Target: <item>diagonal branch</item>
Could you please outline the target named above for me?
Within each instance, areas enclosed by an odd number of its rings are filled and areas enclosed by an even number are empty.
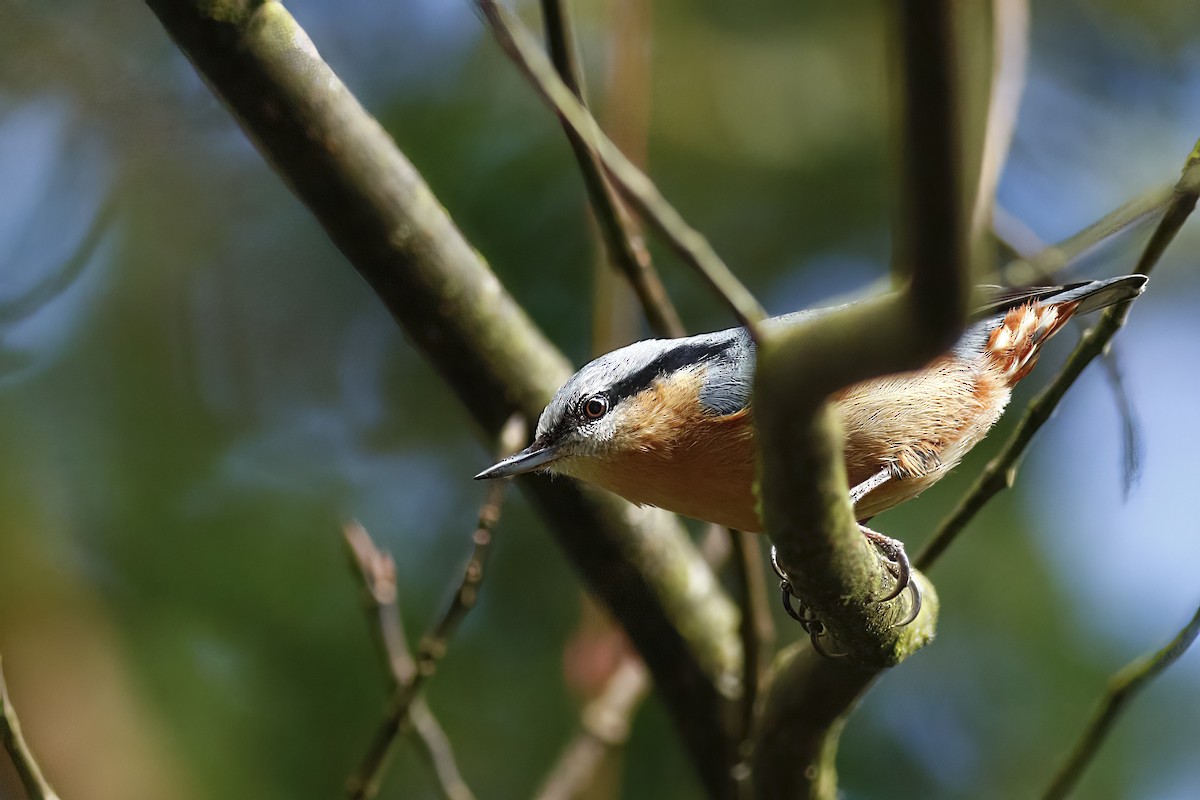
[[[1053,382],[1031,402],[1025,414],[1001,450],[988,464],[949,516],[937,529],[913,563],[920,569],[927,570],[934,564],[984,505],[993,497],[1013,484],[1021,458],[1037,432],[1049,419],[1065,394],[1089,363],[1103,352],[1112,338],[1125,322],[1131,306],[1127,303],[1106,310],[1093,327],[1086,332]],[[1143,251],[1134,271],[1149,275],[1194,208],[1200,195],[1200,140],[1188,158],[1162,219]]]
[[[563,127],[575,156],[605,248],[611,262],[629,281],[655,334],[666,337],[683,337],[687,332],[654,267],[648,250],[635,229],[624,206],[604,174],[598,158],[590,151],[584,137],[564,121]],[[572,31],[567,11],[562,0],[542,0],[542,13],[552,61],[562,81],[586,109],[578,68],[574,55]]]
[[[371,798],[377,793],[388,755],[396,739],[411,722],[410,711],[419,698],[424,683],[434,676],[439,662],[446,656],[450,640],[465,617],[476,605],[491,547],[493,529],[499,519],[508,487],[508,481],[499,481],[489,486],[479,512],[477,525],[472,536],[473,550],[459,584],[443,614],[420,641],[415,661],[395,652],[394,645],[389,654],[397,684],[388,712],[373,737],[361,765],[348,781],[350,798]],[[497,457],[507,457],[519,449],[526,436],[525,426],[519,416],[514,415],[501,433]],[[393,564],[391,594],[391,638],[404,642],[395,600],[396,593]],[[404,661],[411,661],[411,666],[401,670]],[[366,546],[360,539],[357,543],[362,550]]]
[[[251,0],[147,0],[159,20],[259,148],[405,330],[408,337],[438,371],[489,439],[515,411],[532,422],[570,372],[566,359],[544,337],[460,233],[420,175],[318,55],[312,42],[280,3],[258,3]],[[633,507],[609,495],[536,475],[518,481],[592,591],[626,630],[645,661],[707,790],[716,797],[727,791],[731,743],[723,723],[726,699],[737,691],[740,657],[735,610],[677,521],[667,514]]]
[[[357,523],[347,523],[343,530],[344,538],[362,582],[367,609],[378,619],[372,629],[392,682],[393,691],[413,680],[417,667],[408,648],[399,611],[395,563],[390,555],[379,550],[365,529]],[[416,697],[409,710],[409,719],[422,753],[433,769],[443,796],[449,800],[473,800],[474,796],[464,781],[458,768],[450,741],[423,697]]]
[[[600,130],[595,120],[562,80],[530,34],[513,15],[495,0],[475,0],[500,46],[529,79],[542,98],[552,107],[564,124],[574,131],[593,157],[599,160],[617,189],[664,238],[680,257],[700,274],[743,326],[753,332],[765,315],[764,310],[724,263],[702,234],[692,228],[666,200],[649,178],[625,157]]]
[[[53,790],[43,775],[30,749],[24,739],[17,714],[9,696],[1,662],[0,664],[0,740],[17,773],[23,787],[30,800],[58,800],[58,796]]]
[[[609,679],[602,693],[588,704],[582,713],[580,730],[568,744],[555,766],[535,796],[539,800],[573,800],[590,784],[600,764],[609,752],[627,742],[631,729],[631,717],[650,688],[649,676],[639,658],[627,654]]]
[[[1200,633],[1200,607],[1193,617],[1168,645],[1155,653],[1144,656],[1127,665],[1110,679],[1108,689],[1074,747],[1061,766],[1043,796],[1044,800],[1061,800],[1070,794],[1084,771],[1094,758],[1125,706],[1151,681],[1179,659],[1188,649]]]

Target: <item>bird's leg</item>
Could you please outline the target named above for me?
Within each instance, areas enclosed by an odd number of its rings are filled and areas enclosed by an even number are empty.
[[[895,565],[893,572],[897,580],[894,590],[889,594],[879,599],[879,603],[893,600],[907,589],[911,589],[912,597],[911,609],[907,618],[896,626],[907,625],[915,619],[921,607],[921,597],[919,588],[911,578],[911,564],[907,556],[903,543],[872,530],[859,523],[859,529],[884,557]],[[869,493],[896,476],[893,468],[889,466],[882,469],[850,490],[851,506],[855,506]]]
[[[891,593],[879,599],[879,603],[891,601],[908,589],[912,592],[911,608],[907,617],[896,625],[900,627],[911,623],[919,613],[922,602],[919,586],[911,578],[912,568],[902,542],[879,533],[859,523],[860,531],[884,557],[889,563],[889,569],[897,579],[897,585]],[[822,655],[831,656],[845,654],[831,654],[821,646],[818,640],[828,634],[824,626],[796,593],[790,578],[778,562],[776,548],[771,546],[771,564],[779,578],[782,603],[789,616],[798,621],[811,638],[815,649]],[[891,467],[886,467],[852,488],[850,492],[851,505],[855,506],[869,493],[896,476]],[[793,600],[799,601],[799,608],[794,605]]]
[[[851,488],[850,493],[851,506],[856,506],[868,493],[882,485],[895,476],[892,468],[889,466],[881,470],[864,481]]]

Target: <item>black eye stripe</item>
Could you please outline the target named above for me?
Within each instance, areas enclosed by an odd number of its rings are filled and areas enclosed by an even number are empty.
[[[608,394],[613,405],[650,387],[657,378],[692,364],[698,364],[718,356],[727,351],[736,340],[728,339],[717,343],[699,343],[677,346],[667,351],[640,369],[612,385]]]

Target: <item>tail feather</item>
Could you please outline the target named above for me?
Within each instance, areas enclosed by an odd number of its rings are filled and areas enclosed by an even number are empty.
[[[1025,377],[1036,363],[1042,345],[1063,327],[1074,314],[1089,312],[1132,299],[1140,294],[1147,281],[1145,276],[1131,275],[1111,279],[1050,289],[1027,290],[1024,295],[1012,295],[993,304],[994,321],[990,325],[984,347],[985,353],[1010,386]]]

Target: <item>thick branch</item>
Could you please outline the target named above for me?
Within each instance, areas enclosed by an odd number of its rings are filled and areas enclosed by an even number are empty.
[[[570,371],[566,360],[540,333],[459,232],[418,173],[320,58],[308,37],[280,4],[230,0],[147,0],[162,23],[268,159],[313,214],[490,437],[514,411],[532,422]],[[629,633],[651,671],[711,794],[720,795],[728,782],[729,743],[721,715],[725,697],[736,692],[740,660],[735,611],[679,525],[670,515],[635,509],[613,497],[535,475],[519,481],[594,592]]]
[[[779,549],[780,561],[799,594],[847,654],[835,670],[824,669],[810,651],[803,652],[774,677],[756,739],[754,782],[757,797],[836,796],[833,760],[842,715],[880,669],[903,660],[932,637],[937,611],[936,594],[922,575],[914,575],[927,601],[914,623],[897,629],[898,604],[873,603],[891,579],[859,531],[849,501],[840,424],[826,398],[841,387],[879,375],[917,368],[941,352],[958,336],[966,322],[969,280],[966,211],[955,74],[956,52],[951,0],[909,0],[901,5],[898,28],[904,70],[901,93],[902,197],[893,267],[909,281],[904,292],[825,314],[785,330],[764,326],[758,350],[755,405],[762,459],[760,475],[764,523]],[[812,708],[792,704],[790,698],[803,698]]]

